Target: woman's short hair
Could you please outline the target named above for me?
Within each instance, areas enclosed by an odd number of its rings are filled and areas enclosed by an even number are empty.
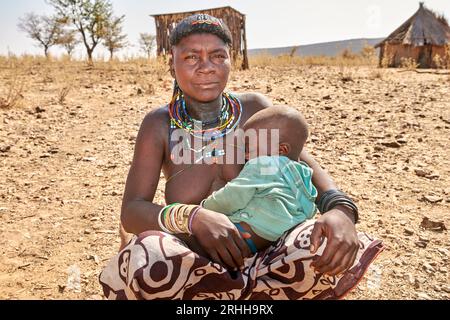
[[[204,33],[208,33],[213,34],[222,39],[225,43],[231,47],[232,43],[232,35],[228,27],[222,20],[207,14],[196,14],[191,16],[187,17],[177,24],[175,28],[171,33],[170,38],[170,42],[171,46],[175,46],[180,43],[182,39],[192,34]]]

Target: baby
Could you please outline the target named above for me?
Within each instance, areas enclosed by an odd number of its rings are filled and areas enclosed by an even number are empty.
[[[277,240],[287,231],[314,216],[317,210],[315,203],[317,191],[312,182],[312,170],[306,163],[297,162],[308,137],[308,129],[305,119],[294,109],[284,106],[267,108],[257,113],[246,122],[243,129],[246,135],[246,158],[247,162],[237,178],[232,180],[201,203],[204,208],[227,215],[243,235],[253,253],[264,249]],[[279,137],[278,147],[271,151],[272,139],[276,139],[276,132]],[[267,130],[267,141],[260,141],[260,134],[262,128]],[[255,139],[251,141],[252,131]]]

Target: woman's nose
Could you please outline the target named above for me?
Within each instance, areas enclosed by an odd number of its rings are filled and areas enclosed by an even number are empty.
[[[214,70],[214,65],[209,58],[202,58],[200,61],[199,70],[200,72],[207,73],[213,72],[215,69]]]

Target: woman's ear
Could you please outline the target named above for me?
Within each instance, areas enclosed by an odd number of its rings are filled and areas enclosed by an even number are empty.
[[[284,156],[288,156],[291,151],[291,147],[289,143],[288,143],[282,142],[284,143],[280,143],[279,148],[279,155]]]
[[[169,67],[171,76],[175,79],[175,71],[173,57],[173,52],[172,50],[169,56]]]

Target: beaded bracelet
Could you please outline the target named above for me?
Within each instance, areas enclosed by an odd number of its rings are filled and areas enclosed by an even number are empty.
[[[193,234],[192,229],[192,224],[195,217],[202,208],[201,206],[197,206],[190,215],[189,220],[189,227],[188,227],[190,234]]]
[[[183,233],[192,234],[192,222],[194,217],[198,212],[201,207],[193,205],[185,205],[177,203],[174,203],[162,209],[159,214],[158,218],[158,222],[161,229],[163,231],[170,234],[179,234]]]
[[[333,189],[326,192],[322,195],[317,205],[320,212],[323,213],[327,212],[339,205],[345,206],[352,210],[355,218],[355,223],[359,222],[359,212],[358,208],[351,198],[341,191]]]
[[[174,233],[167,229],[164,224],[162,220],[161,221],[161,217],[165,218],[166,211],[172,207],[178,204],[176,203],[165,207],[161,210],[160,211],[158,215],[158,222],[159,226],[163,232],[170,234],[174,234]]]

